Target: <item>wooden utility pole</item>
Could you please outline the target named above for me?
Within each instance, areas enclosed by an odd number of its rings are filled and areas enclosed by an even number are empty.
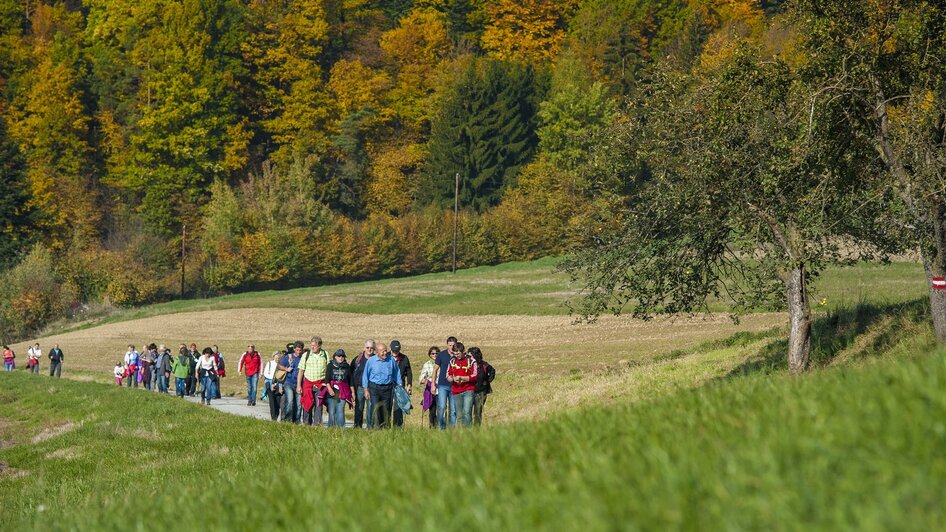
[[[457,268],[457,251],[458,229],[458,203],[459,181],[459,173],[455,173],[455,204],[454,206],[453,249],[452,272],[455,273]]]
[[[181,268],[181,275],[180,298],[184,300],[185,288],[185,273],[186,251],[186,225],[184,225],[182,229],[182,245]]]

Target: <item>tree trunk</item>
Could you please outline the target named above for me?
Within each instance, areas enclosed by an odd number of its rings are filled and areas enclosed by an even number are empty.
[[[788,367],[791,373],[796,374],[803,372],[808,368],[811,349],[811,333],[812,325],[811,314],[807,290],[807,280],[803,262],[789,272],[787,283],[788,306],[790,327],[788,346]]]
[[[934,288],[932,281],[933,277],[946,278],[946,206],[934,198],[932,208],[931,219],[934,236],[934,246],[928,247],[921,247],[921,254],[928,281],[930,308],[936,338],[939,343],[946,343],[946,290]]]

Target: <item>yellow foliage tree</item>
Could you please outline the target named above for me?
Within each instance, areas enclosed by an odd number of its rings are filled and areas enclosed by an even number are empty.
[[[366,189],[367,208],[370,212],[397,215],[405,213],[413,203],[420,178],[419,171],[426,158],[427,152],[423,144],[411,143],[407,144],[395,143],[381,146],[372,156],[369,179]]]
[[[539,66],[553,60],[558,54],[566,35],[565,31],[567,19],[577,6],[576,0],[491,0],[484,6],[489,19],[481,38],[481,44],[490,56],[503,60],[524,62]]]

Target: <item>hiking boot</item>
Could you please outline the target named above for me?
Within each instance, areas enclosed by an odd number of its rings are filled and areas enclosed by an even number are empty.
[[[203,399],[201,399],[200,402],[201,405],[204,405],[205,404],[205,400]]]

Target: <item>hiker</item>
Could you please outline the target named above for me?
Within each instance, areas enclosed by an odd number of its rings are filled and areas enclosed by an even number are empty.
[[[435,361],[435,373],[436,379],[432,387],[432,393],[437,397],[437,417],[439,426],[443,430],[447,428],[446,410],[449,406],[450,413],[449,426],[453,427],[456,422],[457,414],[452,395],[452,389],[451,384],[447,379],[447,372],[451,360],[453,356],[453,351],[457,341],[456,337],[451,336],[447,338],[447,348],[443,351],[439,352]]]
[[[226,367],[224,358],[217,345],[213,345],[212,348],[214,352],[213,355],[217,364],[217,374],[214,383],[214,399],[221,399],[221,379],[226,377]]]
[[[408,357],[401,352],[401,345],[399,341],[395,339],[390,342],[390,348],[399,370],[402,380],[398,383],[403,385],[408,394],[412,394],[412,371]],[[395,400],[393,416],[393,426],[398,427],[403,426],[404,420],[404,414]]]
[[[299,368],[296,384],[302,408],[303,424],[321,426],[323,414],[323,406],[318,398],[324,383],[329,354],[322,347],[323,342],[321,337],[316,336],[311,339],[310,348],[305,354]]]
[[[495,368],[484,360],[481,350],[477,347],[470,347],[469,352],[477,366],[477,371],[478,377],[475,381],[473,415],[473,424],[480,427],[482,420],[483,410],[488,394],[492,393],[491,383],[495,377]]]
[[[282,356],[282,352],[277,350],[273,355],[272,360],[268,361],[262,372],[264,383],[262,394],[262,399],[264,402],[269,401],[269,397],[273,382],[273,377],[278,366],[278,362]]]
[[[198,374],[202,383],[201,404],[211,405],[211,401],[215,396],[215,385],[217,381],[217,363],[213,348],[205,347],[197,364]]]
[[[197,373],[196,369],[197,361],[201,355],[197,350],[197,347],[195,343],[191,343],[188,352],[190,364],[190,371],[185,383],[185,391],[187,396],[195,397],[197,386]]]
[[[351,409],[353,396],[353,375],[351,366],[346,360],[346,352],[342,349],[338,349],[334,354],[333,359],[326,368],[326,376],[327,384],[320,394],[320,400],[326,404],[328,415],[328,427],[345,427],[345,419],[344,410],[346,403]]]
[[[422,404],[422,410],[428,413],[429,428],[433,428],[437,426],[437,420],[436,397],[432,390],[435,378],[435,361],[440,351],[439,347],[435,346],[431,346],[428,351],[428,360],[425,361],[422,367],[419,380],[419,384],[424,386],[424,394]]]
[[[300,413],[301,408],[300,401],[300,395],[296,386],[298,379],[298,369],[304,347],[303,342],[297,341],[293,346],[293,351],[287,354],[280,360],[278,369],[286,372],[286,374],[282,388],[283,394],[283,420],[295,423],[299,423],[301,418]]]
[[[457,408],[457,417],[462,425],[469,427],[472,423],[472,414],[475,384],[478,374],[478,368],[473,358],[464,352],[464,347],[461,342],[457,342],[454,347],[454,354],[449,364],[447,378],[451,384],[452,404]]]
[[[6,372],[12,372],[15,368],[15,353],[9,346],[5,345],[3,347],[3,352],[4,368]]]
[[[140,361],[140,354],[135,349],[135,345],[129,345],[124,358],[124,362],[126,369],[127,376],[129,380],[128,387],[138,387],[138,368]]]
[[[394,386],[402,379],[395,359],[389,356],[386,344],[376,344],[377,355],[367,360],[362,378],[362,386],[365,390],[364,397],[373,416],[369,420],[369,428],[383,428],[388,427],[393,405]],[[378,412],[374,412],[376,407],[380,407]]]
[[[275,381],[275,374],[278,368],[279,363],[285,352],[277,350],[273,355],[272,360],[267,363],[263,373],[265,379],[264,400],[268,400],[270,408],[271,419],[276,422],[279,418],[281,404],[282,388],[282,384]]]
[[[178,357],[172,361],[172,371],[175,377],[176,391],[177,396],[183,398],[187,393],[188,380],[191,378],[191,356],[189,351],[186,346],[181,344]]]
[[[365,394],[367,390],[362,385],[362,378],[367,361],[374,356],[376,344],[370,339],[365,341],[363,350],[355,359],[352,363],[353,381],[356,384],[353,423],[355,428],[363,428],[363,422],[365,418],[365,409],[366,405]],[[369,408],[367,415],[367,425],[370,426],[372,419],[372,413]]]
[[[141,361],[139,372],[139,379],[145,389],[151,391],[152,369],[152,365],[148,361],[146,356]]]
[[[243,375],[245,371],[247,386],[247,406],[256,406],[258,382],[261,365],[261,356],[255,349],[255,345],[248,345],[247,350],[240,358],[238,365],[238,374]]]
[[[147,351],[142,360],[142,366],[147,366],[147,371],[143,373],[143,384],[148,391],[155,391],[157,388],[157,375],[155,369],[158,355],[157,350],[157,345],[153,343],[147,344]]]
[[[168,381],[171,371],[171,363],[172,357],[170,352],[163,343],[158,349],[158,352],[155,364],[155,372],[157,380],[157,389],[159,393],[169,393],[169,386]]]
[[[117,386],[121,387],[125,376],[125,369],[122,362],[117,362],[113,371]]]
[[[33,346],[28,349],[28,364],[27,368],[30,372],[35,373],[39,373],[40,369],[40,359],[42,355],[39,343],[35,343]]]
[[[62,361],[64,360],[64,355],[58,344],[54,344],[53,349],[49,351],[48,356],[50,360],[50,371],[49,376],[51,377],[55,375],[57,378],[61,378]]]

